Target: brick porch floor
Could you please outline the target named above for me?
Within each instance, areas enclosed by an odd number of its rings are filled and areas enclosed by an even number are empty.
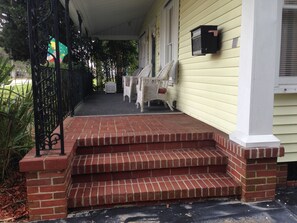
[[[206,135],[202,137],[209,137],[207,134],[219,131],[204,123],[183,114],[166,114],[164,115],[143,115],[131,116],[109,117],[98,117],[94,116],[69,118],[66,123],[65,127],[66,135],[66,140],[74,139],[78,138],[79,145],[84,145],[95,144],[99,145],[106,144],[110,144],[109,140],[115,140],[117,137],[124,138],[123,140],[138,140],[142,142],[159,141],[164,141],[169,137],[175,141],[172,137],[183,137],[181,138],[193,137],[193,139],[202,133]],[[93,141],[99,139],[98,138],[102,140],[101,142]],[[153,135],[154,140],[149,138]],[[117,144],[122,144],[120,140]],[[107,140],[103,143],[103,139]]]
[[[276,179],[276,157],[283,155],[283,148],[244,148],[230,141],[227,135],[210,126],[184,114],[165,114],[163,115],[146,115],[107,117],[81,117],[67,118],[64,123],[65,133],[65,156],[60,156],[58,150],[48,151],[42,151],[42,157],[35,158],[33,149],[20,163],[21,171],[26,172],[28,199],[30,219],[35,220],[59,218],[65,217],[67,213],[67,208],[101,207],[105,205],[110,205],[168,200],[193,199],[212,197],[237,196],[241,194],[243,200],[248,201],[270,200],[274,198]]]

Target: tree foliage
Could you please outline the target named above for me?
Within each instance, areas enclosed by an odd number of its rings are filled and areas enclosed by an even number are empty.
[[[0,32],[0,47],[3,47],[8,54],[15,60],[22,60],[22,61],[30,59],[29,46],[28,33],[27,10],[27,0],[1,0],[0,7],[0,27],[2,27],[2,32]],[[66,29],[65,20],[64,9],[60,3],[60,7],[58,7],[59,18],[60,42],[66,45]],[[77,42],[77,38],[79,37],[77,33],[77,29],[71,21],[71,35],[74,42]],[[53,36],[53,23],[52,26],[48,31],[48,35]]]
[[[100,61],[105,74],[107,80],[110,80],[112,78],[111,73],[114,69],[116,72],[116,76],[120,76],[126,73],[130,73],[129,70],[136,70],[138,62],[137,57],[138,59],[137,46],[137,41],[110,41],[96,40],[93,44],[93,50],[92,54],[95,60],[96,61]]]
[[[2,27],[2,31],[0,39],[0,43],[2,47],[4,47],[5,51],[10,54],[11,57],[15,60],[28,60],[29,58],[28,36],[27,27],[26,0],[1,0],[0,7],[1,16],[0,19],[0,24]]]

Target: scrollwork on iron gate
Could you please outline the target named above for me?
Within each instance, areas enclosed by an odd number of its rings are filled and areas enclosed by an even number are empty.
[[[61,80],[60,66],[59,43],[59,39],[58,0],[28,0],[28,16],[30,49],[32,76],[32,84],[34,99],[35,139],[36,143],[36,156],[40,156],[40,150],[44,150],[61,149],[60,154],[64,154],[63,109],[62,103]],[[49,53],[48,50],[48,45],[52,38],[55,38],[56,43],[55,45],[56,51],[51,54],[54,59],[54,66],[51,67],[46,58]]]

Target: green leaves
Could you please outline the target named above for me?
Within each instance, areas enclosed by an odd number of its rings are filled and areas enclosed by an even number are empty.
[[[9,59],[8,61],[8,59],[0,58],[0,86],[3,85],[9,85],[11,82],[10,77],[9,75],[12,70],[15,67],[11,66],[8,66]]]
[[[100,61],[104,70],[106,80],[110,80],[110,74],[111,70],[116,69],[117,76],[124,71],[135,70],[137,66],[138,62],[137,43],[136,41],[103,41],[98,39],[93,42],[93,50],[92,55],[97,63]]]
[[[13,67],[8,64],[8,60],[0,59],[0,134],[0,180],[4,178],[8,174],[11,169],[18,165],[17,163],[26,153],[29,149],[33,147],[32,132],[33,134],[33,103],[32,92],[30,83],[24,83],[20,85],[11,86],[7,85],[11,82],[10,79],[9,74]]]

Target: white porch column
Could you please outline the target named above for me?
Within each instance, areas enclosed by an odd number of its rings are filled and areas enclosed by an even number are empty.
[[[238,106],[238,118],[236,131],[230,135],[230,139],[243,146],[248,147],[256,147],[263,146],[272,147],[280,145],[280,141],[272,134],[274,93],[274,83],[275,75],[279,72],[278,68],[279,58],[278,54],[280,46],[279,38],[280,26],[280,15],[282,8],[282,1],[278,0],[242,0],[242,17],[240,58],[239,79]]]

